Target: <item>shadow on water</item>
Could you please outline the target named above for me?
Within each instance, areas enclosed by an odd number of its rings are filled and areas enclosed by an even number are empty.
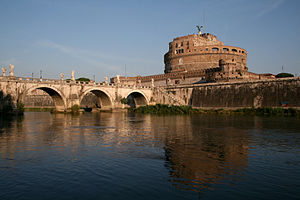
[[[23,115],[9,115],[1,113],[0,114],[0,136],[4,131],[9,132],[10,132],[10,129],[14,127],[19,128],[21,128],[22,122],[24,118]]]

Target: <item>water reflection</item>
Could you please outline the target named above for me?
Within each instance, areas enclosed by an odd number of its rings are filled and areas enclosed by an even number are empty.
[[[94,183],[105,181],[107,185],[112,185],[120,187],[121,192],[129,192],[127,184],[138,181],[143,177],[143,183],[136,187],[140,187],[149,181],[150,185],[142,186],[160,193],[167,183],[163,183],[160,177],[168,176],[166,180],[181,191],[195,191],[199,193],[213,189],[219,184],[229,185],[236,184],[242,180],[248,168],[250,151],[258,146],[269,145],[273,147],[282,146],[284,141],[296,149],[300,149],[299,140],[292,141],[288,139],[290,133],[299,132],[300,128],[296,123],[297,119],[277,118],[265,120],[257,117],[224,116],[208,115],[176,116],[166,116],[144,115],[129,113],[88,113],[76,116],[60,114],[40,113],[25,113],[24,118],[7,121],[0,117],[0,169],[1,177],[13,180],[13,173],[30,164],[32,168],[27,174],[33,175],[39,170],[44,170],[49,182],[57,182],[57,176],[64,185],[71,175],[83,173],[88,184],[96,175],[103,178],[96,179]],[[118,185],[120,178],[126,179],[124,186]],[[161,182],[153,182],[155,177]],[[155,174],[151,174],[150,170],[155,170]],[[140,179],[133,179],[136,175]],[[282,134],[283,129],[287,134]],[[65,173],[68,178],[63,178]],[[69,181],[69,185],[75,183]],[[282,126],[279,122],[284,122]],[[54,166],[57,171],[53,170]]]
[[[185,120],[183,130],[179,130],[174,126],[170,126],[170,131],[174,133],[172,137],[167,137],[165,151],[166,159],[170,161],[170,171],[173,178],[171,180],[177,187],[189,190],[201,191],[205,189],[211,188],[213,184],[220,183],[232,183],[241,177],[245,168],[247,167],[248,145],[249,136],[246,130],[235,128],[230,119],[220,127],[216,127],[215,120],[219,120],[215,115],[213,119],[210,115],[206,117],[200,116],[194,116]]]
[[[9,159],[14,156],[13,155],[15,150],[16,144],[16,142],[22,142],[26,136],[25,135],[21,133],[22,126],[23,116],[4,115],[0,114],[0,153],[1,157]]]

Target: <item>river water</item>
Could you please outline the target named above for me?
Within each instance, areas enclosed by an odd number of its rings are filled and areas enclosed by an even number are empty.
[[[147,115],[128,113],[87,113],[76,116],[43,112],[26,112],[23,117],[10,119],[5,116],[0,118],[0,199],[26,199],[30,200],[39,199],[170,199],[300,199],[300,118],[288,117],[263,117],[216,115],[167,116]]]

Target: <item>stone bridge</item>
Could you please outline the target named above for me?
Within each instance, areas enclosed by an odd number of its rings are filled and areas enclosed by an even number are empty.
[[[268,80],[261,80],[237,82],[211,83],[161,87],[134,85],[129,85],[87,82],[79,82],[73,81],[26,78],[10,76],[0,76],[0,108],[7,104],[6,100],[2,96],[9,96],[10,101],[16,108],[17,102],[24,102],[26,95],[30,95],[32,90],[40,89],[47,93],[52,97],[56,110],[65,112],[71,110],[72,105],[80,105],[83,99],[93,93],[97,98],[99,103],[98,107],[103,110],[117,109],[126,107],[121,103],[121,99],[126,98],[130,106],[135,107],[143,105],[152,105],[156,103],[178,105],[188,105],[201,108],[227,108],[250,107],[279,107],[284,106],[300,108],[300,77]]]
[[[69,111],[73,105],[80,105],[84,97],[89,93],[95,94],[98,98],[100,105],[98,106],[102,109],[113,109],[124,108],[124,104],[120,103],[122,98],[126,98],[131,106],[137,107],[143,105],[156,104],[154,87],[113,84],[103,83],[70,81],[60,80],[56,80],[44,79],[46,80],[31,78],[26,78],[10,76],[2,76],[0,79],[0,89],[5,95],[9,95],[14,106],[16,106],[17,102],[23,102],[26,95],[28,95],[34,90],[38,89],[42,90],[51,96],[55,105],[56,110],[61,111]]]

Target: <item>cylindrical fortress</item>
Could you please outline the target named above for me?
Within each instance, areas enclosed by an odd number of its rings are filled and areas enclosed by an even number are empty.
[[[219,60],[231,60],[235,62],[240,69],[246,69],[247,55],[247,50],[238,47],[228,46],[224,46],[224,43],[218,40],[216,36],[208,33],[203,34],[194,34],[176,38],[171,42],[169,44],[169,52],[165,54],[164,58],[165,66],[165,73],[188,71],[200,70],[219,67]]]

